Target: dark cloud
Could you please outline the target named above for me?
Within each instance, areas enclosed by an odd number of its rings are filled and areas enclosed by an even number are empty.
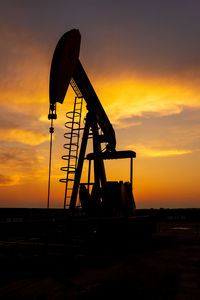
[[[0,128],[3,129],[22,128],[28,126],[30,126],[31,121],[34,122],[35,120],[36,122],[35,117],[25,114],[22,112],[10,106],[2,106],[1,109]]]
[[[42,92],[44,96],[44,91],[48,96],[48,88],[49,72],[51,59],[46,48],[39,44],[35,41],[30,39],[23,31],[22,33],[18,27],[15,32],[9,32],[10,28],[5,29],[0,29],[0,35],[4,38],[0,50],[0,62],[1,66],[0,73],[0,81],[1,101],[8,104],[15,102],[18,104],[23,101],[24,102],[34,98],[36,103],[40,100]]]
[[[24,43],[36,45],[40,45],[40,49],[46,53],[49,61],[51,59],[53,51],[58,40],[64,32],[72,28],[79,28],[82,34],[82,42],[81,57],[85,66],[91,72],[91,76],[96,75],[106,76],[118,72],[140,72],[150,74],[164,75],[164,72],[168,74],[181,73],[191,69],[191,66],[200,66],[200,42],[199,38],[200,32],[200,20],[199,16],[200,2],[195,0],[188,1],[184,0],[162,1],[158,0],[148,1],[93,1],[89,0],[83,1],[52,1],[16,1],[11,5],[9,1],[1,1],[1,27],[11,31],[15,38],[11,39],[15,41],[14,47],[9,47],[10,57],[15,55],[15,49],[21,45],[23,55]]]
[[[40,162],[40,160],[35,149],[29,148],[15,148],[14,145],[11,147],[5,146],[0,148],[0,164],[3,165],[9,169],[10,169],[10,172],[17,172],[15,171],[31,172],[35,169],[37,169],[38,165]]]
[[[11,176],[7,176],[0,174],[0,185],[8,185],[13,183],[14,182]]]
[[[160,148],[170,149],[172,148],[181,149],[183,148],[196,151],[200,151],[200,110],[198,107],[192,108],[183,106],[181,112],[177,114],[173,114],[168,116],[161,116],[154,114],[154,115],[150,112],[143,116],[135,116],[131,118],[125,119],[122,120],[123,124],[127,124],[127,127],[123,129],[117,129],[117,134],[122,144],[134,144],[141,143],[144,145]],[[142,124],[139,126],[131,126],[132,122],[134,124]]]
[[[9,106],[2,105],[1,108],[0,129],[15,129],[17,128],[25,130],[29,130],[37,134],[38,132],[44,134],[48,133],[48,128],[47,124],[38,120],[39,118],[39,113],[37,116],[37,112],[34,112],[34,114],[26,113],[23,112],[21,108],[18,108],[14,106],[8,105]]]

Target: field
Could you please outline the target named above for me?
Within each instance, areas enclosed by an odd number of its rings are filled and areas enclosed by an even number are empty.
[[[103,299],[119,297],[125,299],[176,299],[200,299],[200,233],[199,210],[154,210],[138,211],[138,221],[128,223],[104,220],[104,226],[99,226],[97,221],[80,221],[81,217],[77,216],[75,224],[71,221],[66,223],[66,213],[60,210],[48,212],[44,210],[24,210],[0,209],[1,221],[0,263],[1,269],[0,294],[1,299]],[[77,230],[70,230],[71,234],[69,238],[69,230],[70,222],[75,226]],[[143,216],[154,216],[147,218]]]

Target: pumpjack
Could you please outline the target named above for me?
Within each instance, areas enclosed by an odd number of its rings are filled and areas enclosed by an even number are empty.
[[[81,36],[79,30],[74,29],[65,33],[58,42],[53,55],[50,74],[50,101],[48,118],[51,122],[50,132],[51,138],[50,151],[52,146],[53,120],[57,118],[56,109],[57,102],[62,104],[70,84],[76,94],[73,111],[67,113],[68,121],[64,124],[68,131],[64,135],[67,141],[64,146],[68,154],[61,156],[67,165],[60,169],[66,172],[66,178],[59,180],[66,184],[64,203],[64,208],[68,208],[73,214],[76,208],[78,195],[83,210],[87,215],[110,216],[129,216],[133,215],[135,208],[135,203],[133,195],[133,160],[136,156],[135,151],[116,151],[116,138],[114,129],[98,98],[92,85],[79,59]],[[110,160],[123,159],[130,158],[130,182],[117,181],[108,181],[106,175],[104,164],[104,160]],[[88,175],[88,181],[85,183],[81,183],[81,177],[83,166],[85,160],[89,160]],[[81,128],[81,116],[83,101],[84,99],[86,103],[87,113],[84,128]],[[87,143],[89,138],[92,139],[93,149],[93,153],[86,154]],[[94,172],[94,183],[90,182],[91,166],[91,162],[93,162]],[[51,153],[50,154],[49,181],[49,190],[50,192]],[[81,145],[79,146],[80,130],[83,130]],[[106,144],[102,151],[102,143]],[[48,196],[48,206],[49,204],[49,194]]]

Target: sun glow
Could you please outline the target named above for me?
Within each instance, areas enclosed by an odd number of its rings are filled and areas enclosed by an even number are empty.
[[[118,124],[120,119],[127,118],[133,116],[147,116],[156,115],[163,116],[177,114],[181,113],[183,106],[196,107],[200,107],[200,102],[199,89],[189,86],[191,84],[185,85],[175,82],[171,82],[166,79],[166,83],[158,79],[153,80],[134,78],[127,77],[127,81],[124,77],[122,80],[112,79],[106,82],[102,82],[100,81],[96,82],[97,89],[101,100],[106,109],[106,110],[113,122]]]

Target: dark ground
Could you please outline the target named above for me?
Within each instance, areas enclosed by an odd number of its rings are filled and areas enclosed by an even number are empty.
[[[183,217],[163,218],[158,217],[157,222],[157,233],[146,236],[129,235],[112,240],[108,238],[100,238],[77,235],[73,236],[70,247],[62,244],[58,238],[56,243],[55,238],[48,244],[36,235],[32,234],[29,237],[22,235],[5,237],[1,231],[0,258],[1,273],[0,280],[0,299],[60,299],[96,299],[113,299],[117,297],[124,299],[200,299],[200,222],[194,222]],[[56,229],[58,236],[60,230]]]

